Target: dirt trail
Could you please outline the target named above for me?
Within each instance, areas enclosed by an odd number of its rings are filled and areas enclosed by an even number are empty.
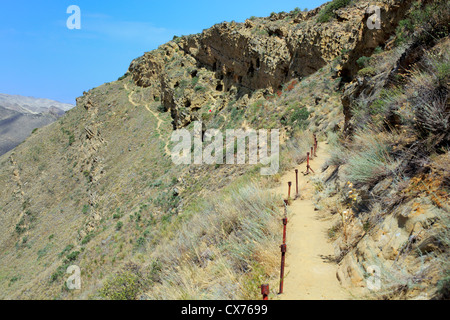
[[[306,171],[306,163],[296,167],[299,171],[299,191],[300,197],[288,207],[287,248],[284,287],[284,293],[278,296],[280,300],[339,300],[350,299],[350,294],[341,287],[336,277],[336,264],[326,258],[334,256],[333,246],[327,236],[327,231],[331,226],[331,221],[321,218],[315,209],[312,198],[314,187],[309,178],[315,174],[307,175],[302,174]],[[281,185],[274,190],[281,194],[285,200],[288,190],[288,181],[292,182],[291,198],[295,197],[296,190],[294,169],[281,178]],[[317,155],[311,162],[311,168],[318,174],[326,158],[326,152],[327,144],[319,143]]]
[[[162,132],[160,128],[163,121],[156,112],[155,112],[150,109],[148,104],[144,104],[144,107],[156,118],[158,122],[157,125],[157,129],[161,140],[163,140],[162,137]],[[127,82],[126,84],[125,82],[124,87],[127,92],[130,92],[128,96],[128,99],[131,104],[135,106],[138,106],[139,104],[133,101],[133,96],[135,92],[135,91],[129,89]],[[165,143],[164,148],[166,154],[170,156],[172,154],[171,153],[168,147],[168,142],[166,141],[162,141]]]

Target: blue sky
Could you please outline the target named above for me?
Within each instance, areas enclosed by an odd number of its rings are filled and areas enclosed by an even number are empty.
[[[178,1],[130,0],[126,1],[60,0],[42,0],[32,1],[17,0],[2,2],[0,14],[0,93],[24,95],[52,99],[67,103],[75,103],[75,98],[81,96],[83,92],[107,82],[114,81],[126,72],[131,61],[145,52],[150,51],[171,40],[174,35],[185,35],[199,32],[219,22],[233,20],[241,22],[252,16],[268,16],[271,12],[290,11],[296,7],[312,9],[326,2],[321,0],[288,0],[270,1],[266,0],[188,1]],[[81,10],[81,30],[69,30],[66,26],[66,22],[70,15],[65,12],[70,5],[78,5]]]

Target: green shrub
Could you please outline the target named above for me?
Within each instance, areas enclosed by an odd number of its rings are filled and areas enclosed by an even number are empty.
[[[75,261],[78,257],[80,253],[80,251],[76,251],[72,252],[67,255],[66,256],[67,260],[70,261]]]
[[[70,244],[66,246],[58,255],[60,258],[64,255],[70,252],[74,247],[74,245],[72,244]]]
[[[122,221],[118,221],[120,222],[117,222],[116,226],[116,230],[119,231],[121,230],[123,226],[123,222]]]
[[[192,86],[196,86],[199,80],[199,77],[195,76],[197,77],[193,77],[191,81]]]
[[[83,172],[83,174],[86,179],[88,183],[92,182],[92,177],[90,171],[87,171],[87,170]]]
[[[141,286],[139,281],[139,277],[135,274],[129,271],[125,271],[117,274],[106,282],[103,287],[99,291],[100,296],[105,299],[112,300],[135,300],[141,290]]]
[[[396,44],[399,45],[411,39],[412,38],[422,40],[436,40],[448,36],[449,32],[450,16],[450,6],[448,0],[439,0],[428,3],[421,1],[417,1],[412,5],[411,9],[406,18],[400,21],[396,30]]]
[[[334,11],[346,6],[350,3],[351,0],[333,0],[333,1],[329,3],[323,8],[319,14],[318,21],[318,22],[322,23],[329,22],[334,15]]]
[[[207,89],[205,87],[201,86],[197,86],[193,89],[196,91],[204,91]]]
[[[87,234],[83,239],[81,242],[82,245],[84,245],[91,241],[92,239],[95,235],[92,231],[91,233]]]
[[[26,227],[24,226],[25,222],[25,220],[23,216],[17,225],[16,223],[15,229],[16,233],[20,235],[21,234],[26,231]]]
[[[135,247],[137,249],[143,248],[144,247],[146,243],[146,239],[143,237],[139,237],[136,242]]]
[[[366,67],[371,59],[370,57],[363,56],[359,58],[356,62],[360,68]]]
[[[300,108],[296,108],[291,117],[291,124],[295,124],[301,129],[305,129],[308,125],[308,121],[307,121],[310,115],[309,111],[304,107]]]
[[[67,262],[57,268],[55,272],[50,276],[50,282],[54,282],[64,275],[65,274],[67,269],[70,265],[70,264],[71,263]]]
[[[160,104],[157,108],[157,112],[158,111],[162,113],[165,113],[167,111],[165,107],[163,107],[165,106],[161,104],[161,106]]]
[[[298,7],[297,7],[292,11],[290,12],[293,14],[299,14],[302,10]]]
[[[358,75],[363,76],[372,76],[376,75],[377,72],[375,68],[368,66],[370,67],[366,67],[358,71]]]
[[[376,48],[375,48],[373,53],[375,54],[379,54],[383,52],[383,48],[379,46]]]
[[[86,204],[83,206],[82,213],[85,214],[89,211],[90,206]]]
[[[8,286],[10,286],[14,283],[21,279],[21,276],[18,276],[16,275],[11,278]]]
[[[127,71],[123,76],[119,77],[117,81],[119,81],[125,79],[129,74]]]
[[[68,145],[71,146],[75,141],[75,136],[72,134],[70,134],[69,137]]]

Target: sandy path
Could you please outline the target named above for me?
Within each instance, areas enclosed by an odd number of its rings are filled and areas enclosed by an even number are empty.
[[[336,277],[336,264],[326,258],[334,255],[333,246],[327,236],[327,231],[331,226],[331,221],[320,218],[318,212],[314,210],[314,205],[312,199],[314,188],[309,175],[305,176],[306,163],[296,167],[299,171],[299,190],[300,198],[294,201],[288,208],[287,247],[284,289],[284,293],[278,296],[280,300],[337,300],[350,299],[350,294],[341,287]],[[293,169],[281,178],[281,186],[274,190],[287,198],[288,181],[292,181],[291,197],[295,196],[296,189],[295,184],[295,173]],[[326,144],[320,142],[317,155],[311,162],[312,169],[318,174],[326,158]]]

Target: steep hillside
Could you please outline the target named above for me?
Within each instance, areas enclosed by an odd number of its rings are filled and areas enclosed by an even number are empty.
[[[399,292],[409,298],[427,294],[431,297],[442,297],[448,285],[448,243],[442,240],[448,229],[448,131],[448,31],[444,19],[436,16],[428,1],[420,2],[388,0],[380,1],[382,29],[367,28],[369,1],[335,1],[308,12],[275,13],[265,18],[251,18],[242,23],[224,22],[195,35],[179,37],[132,61],[127,72],[118,80],[93,89],[77,99],[77,105],[56,122],[40,129],[15,149],[0,157],[0,298],[30,299],[259,299],[258,286],[265,282],[276,283],[279,270],[280,217],[283,213],[282,199],[269,191],[278,184],[282,174],[303,162],[312,144],[312,133],[330,144],[331,155],[321,173],[314,177],[317,210],[335,222],[329,233],[336,249],[337,276],[344,287],[361,290],[357,296],[397,298]],[[280,129],[281,150],[279,174],[266,177],[260,175],[261,165],[174,165],[170,153],[174,144],[170,139],[173,129],[193,130],[195,121],[202,121],[204,130],[214,128],[222,130],[234,128]],[[382,294],[367,291],[368,266],[376,265],[381,270],[393,270],[393,264],[402,266],[411,276],[397,287],[385,279]],[[71,264],[81,267],[82,290],[68,290],[66,270]],[[430,265],[443,261],[432,275],[414,270],[418,260]],[[445,1],[430,1],[442,12],[449,8]],[[418,97],[426,98],[427,107],[419,107]],[[413,32],[419,22],[424,32]]]

